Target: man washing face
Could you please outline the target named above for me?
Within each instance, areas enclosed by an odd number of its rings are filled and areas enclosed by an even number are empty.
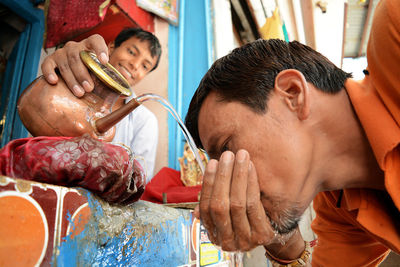
[[[198,146],[205,149],[211,158],[205,172],[200,202],[197,213],[208,231],[211,241],[229,251],[246,251],[260,245],[265,247],[267,257],[278,266],[306,266],[310,258],[309,243],[304,241],[298,229],[298,220],[313,200],[316,217],[312,224],[313,231],[318,235],[318,243],[314,249],[312,259],[313,266],[376,266],[385,259],[390,250],[400,253],[400,86],[400,10],[396,0],[383,0],[377,5],[367,51],[368,69],[365,79],[360,83],[351,79],[351,75],[339,69],[322,55],[310,48],[297,42],[288,43],[280,40],[258,40],[236,49],[226,56],[216,61],[202,79],[189,107],[185,123]]]

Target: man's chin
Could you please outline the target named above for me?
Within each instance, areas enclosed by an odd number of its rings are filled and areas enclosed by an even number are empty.
[[[282,210],[279,212],[275,213],[271,215],[268,211],[266,211],[266,215],[267,215],[270,221],[272,227],[277,233],[281,235],[285,235],[289,234],[293,232],[297,229],[302,216],[300,212],[296,209],[293,209],[289,210]]]
[[[286,235],[290,234],[295,231],[298,227],[298,222],[299,224],[300,219],[296,219],[295,221],[291,221],[290,224],[286,223],[278,223],[273,220],[271,220],[271,225],[276,232],[281,235]]]

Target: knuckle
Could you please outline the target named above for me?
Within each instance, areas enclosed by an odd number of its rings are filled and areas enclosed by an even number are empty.
[[[249,245],[251,244],[247,243],[241,243],[239,246],[239,250],[242,251],[248,251],[252,249],[253,247]]]
[[[206,187],[206,186],[209,187],[213,185],[213,181],[212,178],[207,175],[206,174],[203,178],[203,185],[201,186]]]
[[[249,236],[240,236],[240,238],[238,238],[237,243],[237,247],[242,251],[247,251],[251,249],[251,245],[250,244],[251,240]]]
[[[203,185],[212,186],[214,182],[216,174],[216,171],[211,167],[209,167],[213,165],[212,164],[216,165],[212,162],[208,164],[205,170],[205,172],[203,176]]]
[[[69,54],[68,52],[68,59],[71,63],[72,64],[80,63],[81,61],[79,54],[79,53],[70,52]]]
[[[210,198],[207,196],[201,196],[200,199],[199,205],[199,209],[200,213],[204,213],[209,211],[208,210],[210,209]]]
[[[256,214],[258,212],[258,208],[259,206],[257,202],[255,201],[253,201],[249,200],[246,204],[247,212],[251,214]]]
[[[65,45],[64,48],[60,49],[56,50],[53,54],[48,57],[50,59],[55,59],[59,57],[61,54],[62,56],[63,50],[64,49],[65,49]]]
[[[232,201],[231,199],[230,207],[231,211],[237,213],[244,213],[246,209],[246,205],[242,202],[238,201]]]
[[[102,38],[101,35],[97,34],[94,34],[92,35],[87,39],[91,41],[96,41]]]
[[[73,47],[78,43],[74,41],[68,41],[64,46],[64,48],[69,49],[71,47]]]
[[[62,73],[64,73],[70,70],[69,64],[66,62],[64,62],[58,65],[59,72],[60,71]]]
[[[220,201],[215,201],[210,204],[210,208],[213,214],[220,216],[224,214],[228,208],[228,206],[225,201],[218,202]]]
[[[233,239],[234,238],[230,238],[222,240],[221,245],[222,249],[225,251],[233,251],[237,250],[235,243]]]

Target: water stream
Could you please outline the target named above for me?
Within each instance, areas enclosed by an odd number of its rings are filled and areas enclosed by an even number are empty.
[[[163,105],[163,107],[167,109],[171,115],[172,115],[179,125],[190,148],[195,157],[196,161],[197,161],[202,172],[204,175],[205,169],[205,167],[198,152],[198,149],[192,137],[183,122],[179,115],[169,102],[164,98],[156,94],[148,93],[136,97],[136,101],[140,103],[140,104],[148,100],[153,100],[157,101]]]

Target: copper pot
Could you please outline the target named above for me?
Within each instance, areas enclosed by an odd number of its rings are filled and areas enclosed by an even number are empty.
[[[104,65],[100,63],[95,54],[83,50],[80,55],[83,61],[88,68],[95,84],[94,89],[91,93],[87,93],[81,98],[76,97],[69,89],[64,81],[61,78],[56,85],[52,85],[47,82],[43,76],[38,77],[26,88],[20,97],[17,106],[21,120],[30,133],[34,136],[80,136],[88,132],[94,138],[111,141],[115,134],[115,124],[141,104],[133,99],[118,110],[112,112],[112,107],[118,98],[130,96],[131,92],[129,84],[123,76],[110,64]]]

